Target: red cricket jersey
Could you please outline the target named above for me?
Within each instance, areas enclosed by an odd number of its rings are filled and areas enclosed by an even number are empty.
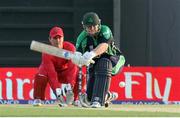
[[[46,76],[49,80],[50,84],[52,88],[52,89],[56,89],[60,85],[56,83],[71,83],[74,84],[75,79],[77,75],[78,67],[70,60],[68,60],[58,57],[47,54],[42,54],[42,59],[41,64],[39,68],[38,73],[39,74]],[[63,45],[63,49],[69,50],[70,51],[75,52],[75,47],[72,43],[65,41],[64,41]],[[73,80],[73,83],[72,82]]]

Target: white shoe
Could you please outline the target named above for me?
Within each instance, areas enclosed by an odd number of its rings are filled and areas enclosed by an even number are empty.
[[[93,102],[91,106],[93,108],[100,108],[101,106],[102,105],[98,102]]]
[[[41,100],[39,99],[35,99],[33,103],[33,106],[42,106]]]
[[[74,98],[74,94],[72,90],[68,90],[66,93],[66,103],[69,105],[73,103]]]

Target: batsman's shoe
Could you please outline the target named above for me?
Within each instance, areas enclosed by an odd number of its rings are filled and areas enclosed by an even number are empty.
[[[74,99],[74,94],[72,90],[68,90],[66,93],[66,104],[70,105],[71,104],[73,103]]]
[[[98,108],[102,107],[100,103],[98,102],[93,102],[91,106],[93,108]]]
[[[39,99],[35,99],[33,103],[33,106],[42,106],[41,100]]]
[[[65,107],[68,106],[65,101],[63,96],[61,95],[60,95],[56,98],[58,98],[58,103],[59,101],[58,105],[61,107]]]

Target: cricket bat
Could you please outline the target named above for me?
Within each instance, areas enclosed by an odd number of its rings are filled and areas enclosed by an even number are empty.
[[[71,59],[74,54],[73,53],[73,52],[63,49],[52,46],[47,44],[36,41],[33,40],[31,43],[30,48],[31,50],[36,51],[41,53],[45,53],[51,55],[63,58],[69,60]]]
[[[73,58],[72,57],[74,56],[74,53],[71,51],[70,51],[63,49],[52,46],[47,44],[32,40],[34,41],[31,42],[30,49],[41,53],[44,53],[55,56],[69,60]],[[94,60],[90,60],[90,63],[94,64],[95,63]],[[81,66],[80,64],[79,66]]]

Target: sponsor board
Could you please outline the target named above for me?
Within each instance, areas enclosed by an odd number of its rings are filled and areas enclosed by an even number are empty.
[[[180,90],[179,84],[180,86],[180,72],[179,74],[180,68],[178,67],[131,67],[127,67],[122,70],[124,71],[120,74],[114,77],[111,83],[111,90],[114,91],[118,92],[119,96],[119,100],[130,100],[130,101],[134,100],[151,101],[151,100],[167,102],[170,101],[180,101],[180,94],[176,94],[178,93],[176,92]],[[123,87],[119,86],[120,82],[125,82],[125,86]]]
[[[179,70],[180,72],[180,67],[124,67],[122,72],[112,78],[110,90],[118,93],[118,100],[113,102],[113,103],[118,104],[180,104],[180,94],[177,94],[177,91],[180,91],[180,75]],[[31,104],[33,99],[33,90],[34,76],[37,71],[37,68],[0,68],[0,104]],[[45,104],[51,103],[51,105],[56,98],[48,84],[46,91],[46,99]]]
[[[33,100],[0,100],[0,104],[33,104]],[[54,104],[57,102],[54,100],[42,100],[42,102],[41,100],[42,104]]]

